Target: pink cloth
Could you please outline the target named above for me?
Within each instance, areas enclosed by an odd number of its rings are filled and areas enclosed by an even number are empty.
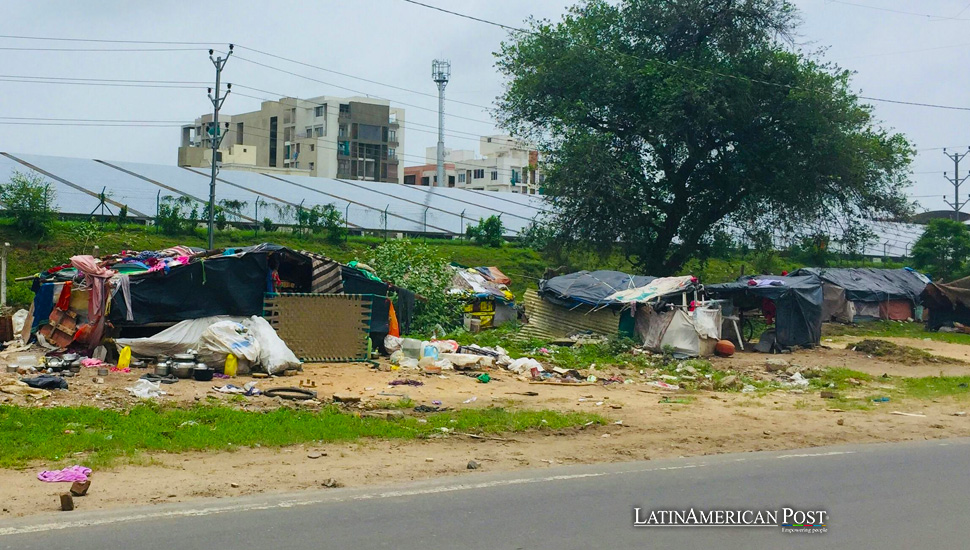
[[[103,313],[105,305],[105,298],[104,289],[106,280],[112,277],[115,272],[100,265],[97,259],[90,255],[79,255],[71,257],[71,264],[77,269],[83,273],[85,281],[91,287],[91,293],[88,308],[88,314],[90,322],[95,322],[99,320]],[[100,339],[100,333],[97,338]]]
[[[85,367],[96,367],[107,366],[107,364],[101,360],[94,358],[87,358],[81,360],[81,365]]]
[[[86,481],[92,472],[90,468],[75,465],[61,470],[51,471],[43,471],[38,474],[38,479],[45,482],[67,482]]]

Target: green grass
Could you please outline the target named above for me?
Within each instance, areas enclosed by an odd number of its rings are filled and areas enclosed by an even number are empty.
[[[954,396],[963,397],[970,395],[970,376],[945,376],[941,377],[903,378],[895,379],[896,387],[907,397],[922,399],[932,399],[940,397]]]
[[[864,383],[873,380],[872,375],[851,369],[839,367],[823,369],[821,376],[809,380],[811,386],[817,388],[841,390],[851,389],[859,387],[847,381],[851,378]]]
[[[970,345],[970,334],[925,331],[923,323],[890,321],[881,320],[877,321],[862,322],[850,325],[831,323],[822,324],[822,332],[825,337],[841,336],[880,337],[900,337],[920,339],[928,338],[935,341]]]
[[[890,357],[893,361],[905,364],[924,364],[928,363],[943,364],[964,364],[964,361],[954,358],[934,355],[924,350],[908,346],[900,345],[885,340],[875,339],[866,339],[854,344],[847,345],[847,349],[853,349],[859,352],[876,357]]]
[[[91,407],[27,408],[0,405],[0,467],[22,467],[34,460],[79,463],[90,466],[104,467],[120,459],[139,460],[141,451],[182,452],[208,450],[225,450],[246,446],[276,447],[307,442],[353,441],[362,438],[397,439],[415,439],[443,433],[441,428],[466,433],[490,434],[538,429],[563,429],[588,423],[605,424],[606,420],[597,414],[547,411],[510,411],[502,408],[470,409],[427,415],[423,424],[414,416],[390,419],[357,416],[329,407],[317,412],[283,408],[268,412],[251,412],[225,407],[199,405],[191,408],[140,405],[126,411],[103,410]]]

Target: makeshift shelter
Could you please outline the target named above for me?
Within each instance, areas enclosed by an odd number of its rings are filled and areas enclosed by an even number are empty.
[[[179,246],[160,251],[127,251],[103,257],[75,256],[69,263],[36,275],[32,330],[59,347],[90,350],[99,344],[107,329],[114,327],[113,335],[146,336],[177,323],[226,315],[233,320],[266,316],[280,334],[299,334],[304,341],[335,342],[332,334],[313,338],[306,330],[321,332],[324,326],[351,327],[362,335],[377,333],[379,342],[389,330],[390,291],[397,291],[399,300],[408,298],[408,292],[381,281],[376,276],[308,251],[296,251],[272,244],[208,251]],[[329,358],[366,359],[366,345],[361,345],[364,336],[354,336],[352,349],[334,344],[328,348],[305,346],[304,359]],[[414,296],[411,292],[411,307],[401,307],[401,326],[409,326]],[[348,302],[321,298],[322,296],[366,295],[366,299]],[[304,326],[283,326],[287,323],[307,324],[307,318],[317,319],[310,329]]]
[[[927,329],[932,330],[938,330],[942,327],[954,326],[954,323],[970,326],[970,276],[948,283],[931,283],[926,286],[921,296],[922,303],[928,311]]]
[[[497,327],[516,318],[514,296],[507,288],[507,283],[501,283],[497,281],[512,281],[495,267],[488,267],[466,268],[455,265],[451,265],[455,272],[452,280],[450,293],[461,296],[465,302],[463,309],[466,316],[479,319],[481,328]]]
[[[822,282],[817,276],[809,274],[800,276],[776,276],[766,275],[751,277],[741,277],[736,282],[704,286],[708,295],[714,298],[731,300],[736,307],[742,310],[760,309],[767,305],[774,307],[775,323],[772,341],[767,343],[769,348],[799,346],[813,346],[820,343],[823,299]]]
[[[802,268],[792,273],[793,276],[814,275],[821,279],[823,286],[823,321],[851,322],[860,317],[874,319],[901,320],[913,319],[917,317],[915,311],[920,302],[920,295],[930,280],[911,268],[895,269],[860,268]]]
[[[526,336],[551,337],[567,336],[572,332],[589,332],[608,336],[622,334],[636,338],[647,348],[658,352],[670,346],[679,357],[710,355],[720,335],[720,311],[713,307],[695,307],[694,302],[699,288],[696,277],[688,276],[661,278],[634,276],[611,271],[576,273],[542,281],[538,295],[526,295],[526,311],[529,317],[529,323],[523,332]]]

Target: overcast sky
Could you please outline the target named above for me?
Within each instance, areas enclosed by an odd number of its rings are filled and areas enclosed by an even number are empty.
[[[449,99],[489,106],[502,87],[491,57],[506,33],[501,29],[395,0],[325,0],[289,3],[245,0],[215,3],[180,1],[148,3],[117,0],[16,2],[6,0],[0,34],[14,35],[125,40],[210,42],[215,48],[230,42],[379,82],[434,95],[429,66],[436,56],[452,60],[452,79],[446,92]],[[795,0],[803,19],[798,38],[806,48],[828,47],[826,58],[857,72],[853,85],[865,95],[904,101],[970,107],[970,37],[962,37],[970,19],[970,0]],[[83,52],[77,48],[193,48],[182,45],[117,44],[38,41],[0,38],[0,117],[190,121],[211,108],[202,83],[196,88],[106,87],[13,82],[10,76],[208,82],[214,77],[204,46],[184,51]],[[436,99],[298,65],[239,48],[223,74],[226,81],[288,96],[354,95],[353,90],[407,104],[405,165],[421,163],[425,147],[435,145]],[[0,151],[175,164],[180,131],[175,127],[88,127],[54,123],[50,125],[0,125]],[[968,149],[970,111],[948,110],[876,102],[876,113],[886,126],[904,133],[921,149],[914,166],[912,195],[926,208],[945,208],[941,196],[953,192],[941,173],[954,168],[940,148]],[[528,15],[557,19],[572,1],[471,0],[426,2],[510,25],[519,25]],[[447,118],[448,133],[479,134],[495,132],[488,113],[479,107],[449,103],[446,112],[468,118]],[[257,110],[260,100],[232,94],[223,108],[227,113]],[[446,146],[476,149],[477,140],[448,136]],[[323,83],[282,73],[244,60],[250,60],[308,76]],[[241,94],[271,98],[277,96],[236,87]],[[41,49],[65,48],[73,51],[45,51]],[[970,156],[962,168],[970,172]]]

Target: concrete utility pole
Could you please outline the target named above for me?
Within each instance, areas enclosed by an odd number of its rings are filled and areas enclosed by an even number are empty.
[[[214,214],[216,179],[218,171],[218,150],[225,135],[228,131],[228,122],[226,126],[226,132],[222,132],[219,127],[219,113],[222,106],[231,89],[231,84],[227,84],[226,96],[220,96],[221,74],[226,63],[233,52],[233,44],[229,44],[229,50],[225,59],[221,57],[213,58],[214,51],[209,49],[209,57],[216,69],[215,88],[215,93],[213,97],[213,89],[209,87],[208,96],[213,106],[213,120],[210,128],[212,156],[211,161],[211,174],[208,213],[208,249],[212,250],[214,246]]]
[[[960,201],[960,193],[959,195],[960,186],[970,175],[959,178],[959,163],[970,151],[970,147],[968,147],[968,152],[949,154],[944,147],[944,154],[954,162],[954,177],[948,177],[945,171],[944,176],[954,187],[954,201],[950,202],[946,200],[946,195],[944,195],[944,202],[954,209],[954,219],[960,222],[960,212],[963,206],[967,204],[970,200]]]
[[[444,96],[445,88],[450,78],[450,61],[444,60],[433,60],[433,80],[437,85],[439,94],[439,110],[437,156],[437,185],[442,186],[447,186],[445,181],[444,160]]]

